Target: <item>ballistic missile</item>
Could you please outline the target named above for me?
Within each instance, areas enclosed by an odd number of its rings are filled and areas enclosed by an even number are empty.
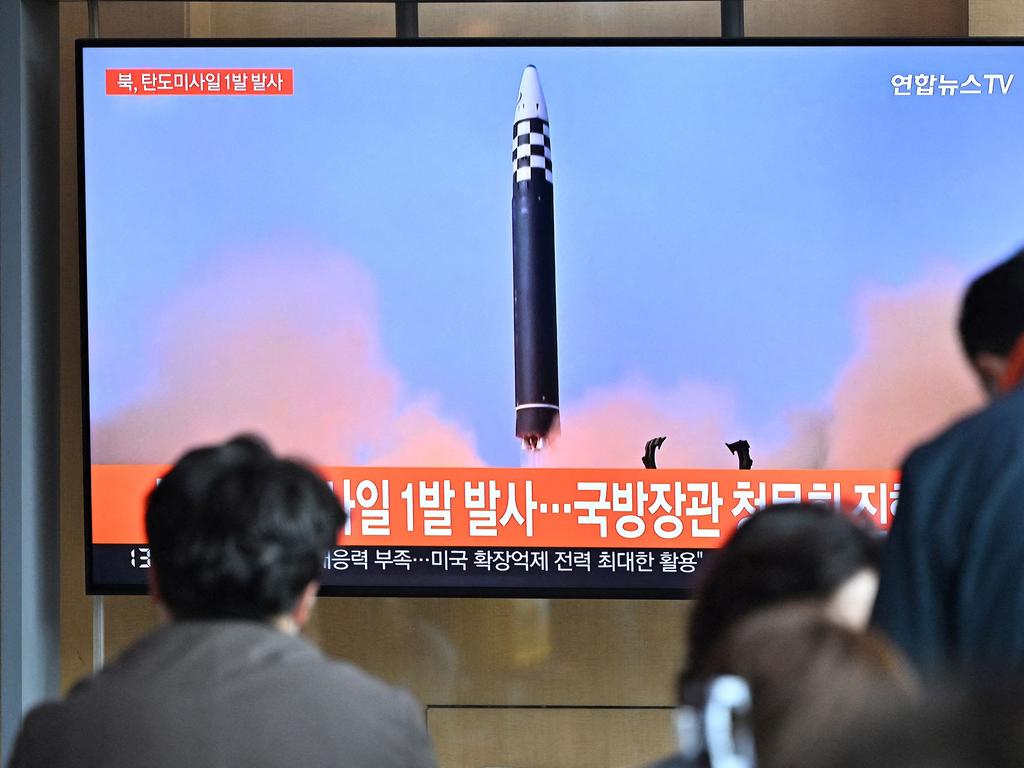
[[[523,72],[514,116],[512,158],[512,226],[516,433],[526,450],[539,451],[559,431],[554,224],[552,166],[548,114],[536,67],[529,65]]]

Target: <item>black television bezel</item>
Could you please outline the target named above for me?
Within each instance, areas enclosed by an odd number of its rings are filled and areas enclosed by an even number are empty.
[[[89,383],[84,123],[83,53],[86,48],[245,48],[270,47],[320,48],[525,47],[606,47],[729,48],[826,47],[1020,47],[1024,37],[867,38],[750,37],[740,38],[617,37],[519,38],[505,37],[483,38],[438,38],[116,38],[102,39],[82,38],[75,40],[77,148],[81,394],[86,595],[145,595],[147,587],[138,585],[97,583],[93,577],[91,462],[91,433]],[[638,599],[675,600],[692,598],[691,589],[647,589],[565,588],[526,589],[485,587],[407,588],[345,587],[325,584],[319,591],[323,597],[420,597]]]

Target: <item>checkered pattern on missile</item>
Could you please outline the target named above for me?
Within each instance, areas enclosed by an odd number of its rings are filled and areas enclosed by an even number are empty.
[[[552,183],[552,165],[548,122],[538,118],[520,120],[514,124],[512,153],[513,175],[515,182],[545,180]]]

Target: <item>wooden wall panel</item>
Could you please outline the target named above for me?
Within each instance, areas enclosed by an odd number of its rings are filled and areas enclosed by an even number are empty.
[[[60,3],[60,251],[60,403],[60,438],[61,570],[60,582],[61,660],[61,682],[64,689],[91,668],[90,604],[84,594],[84,538],[80,367],[78,253],[76,100],[74,39],[88,35],[88,14],[85,0]]]
[[[99,0],[98,4],[99,28],[101,37],[134,37],[138,38],[153,37],[181,37],[184,32],[185,6],[183,2],[171,0]],[[82,36],[89,34],[87,25]]]
[[[427,725],[435,745],[441,766],[464,766],[470,768],[628,768],[647,764],[674,751],[673,728],[670,709],[428,709]]]
[[[321,600],[308,634],[329,653],[351,660],[374,674],[411,689],[425,704],[622,706],[627,707],[673,704],[674,680],[682,659],[682,639],[689,603],[670,601],[435,599],[377,599],[356,598]]]
[[[970,0],[969,7],[969,31],[972,36],[1024,36],[1024,0]]]
[[[303,2],[295,3],[273,2],[195,2],[185,4],[192,7],[190,15],[196,19],[189,31],[192,36],[233,37],[392,37],[395,33],[395,7],[388,3],[355,3]],[[204,5],[207,30],[203,31]]]
[[[627,2],[553,2],[549,3],[509,2],[501,3],[458,2],[423,4],[419,10],[419,26],[421,37],[457,36],[717,36],[720,32],[720,13],[718,3],[705,0],[678,0],[674,2],[647,2],[631,0]]]
[[[934,36],[939,37],[966,36],[968,32],[967,0],[745,0],[745,33],[749,36]]]

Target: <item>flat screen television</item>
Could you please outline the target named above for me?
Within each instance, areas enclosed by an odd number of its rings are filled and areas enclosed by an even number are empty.
[[[142,592],[151,560],[142,522],[145,496],[184,449],[244,432],[262,434],[276,450],[315,462],[352,513],[348,528],[325,558],[322,582],[327,594],[684,597],[730,532],[762,504],[799,499],[847,505],[885,529],[897,507],[899,461],[909,447],[980,402],[981,394],[958,350],[955,323],[959,292],[972,275],[1016,248],[1024,235],[1022,49],[1012,42],[608,41],[106,41],[78,42],[83,373],[88,591]]]

